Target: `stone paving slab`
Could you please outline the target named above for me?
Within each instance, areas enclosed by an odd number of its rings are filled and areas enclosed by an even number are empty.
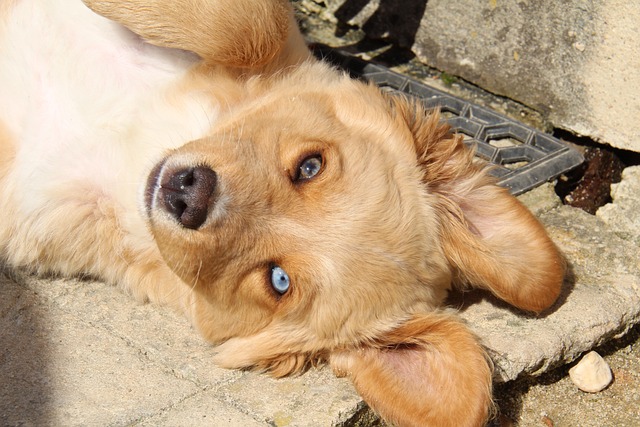
[[[217,390],[204,390],[151,417],[142,420],[138,425],[142,427],[173,427],[196,426],[232,426],[255,427],[264,426],[266,423],[257,421],[251,416],[241,412],[231,406],[219,401]]]
[[[93,307],[89,300],[84,312],[70,313],[41,298],[35,290],[25,288],[4,279],[0,284],[2,321],[0,379],[0,416],[3,425],[88,425],[126,424],[155,413],[174,402],[179,401],[198,391],[194,383],[169,374],[162,366],[147,359],[141,351],[81,316]],[[48,283],[41,282],[45,288]]]
[[[623,238],[631,241],[640,246],[640,208],[640,166],[631,166],[623,170],[622,177],[622,182],[611,185],[611,195],[613,202],[602,207],[595,214],[604,221],[611,229],[614,232]]]
[[[350,419],[362,406],[361,400],[347,380],[335,378],[329,369],[313,370],[302,376],[278,380],[259,374],[218,368],[210,361],[215,349],[204,342],[182,317],[163,307],[137,304],[117,289],[98,282],[74,280],[54,280],[40,279],[18,272],[8,272],[0,281],[0,420],[2,425],[218,425],[241,426],[262,425],[283,426],[332,425]]]

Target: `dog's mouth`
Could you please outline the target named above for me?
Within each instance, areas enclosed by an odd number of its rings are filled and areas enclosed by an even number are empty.
[[[201,227],[206,221],[210,208],[214,203],[218,178],[216,172],[206,166],[168,167],[166,159],[157,164],[151,171],[148,177],[144,197],[144,201],[147,214],[150,219],[155,211],[161,210],[167,213],[177,221],[183,227],[195,230]]]

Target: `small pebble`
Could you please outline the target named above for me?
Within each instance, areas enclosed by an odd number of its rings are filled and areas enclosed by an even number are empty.
[[[605,360],[594,350],[582,357],[581,361],[569,370],[569,376],[573,383],[582,391],[592,393],[596,393],[606,388],[611,382],[613,378],[611,370]]]
[[[573,47],[577,50],[581,52],[582,52],[585,50],[586,46],[583,42],[575,42],[574,44],[573,42]]]

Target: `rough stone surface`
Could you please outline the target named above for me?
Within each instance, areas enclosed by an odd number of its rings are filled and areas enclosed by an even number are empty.
[[[611,189],[611,197],[613,202],[600,208],[596,213],[615,233],[636,243],[640,247],[640,213],[640,166],[633,166],[625,169],[622,174],[622,179],[620,183],[612,184]]]
[[[521,102],[545,114],[553,125],[619,148],[640,151],[640,74],[640,3],[621,0],[608,0],[597,2],[575,0],[560,2],[551,0],[510,2],[501,0],[478,1],[472,0],[449,1],[445,0],[326,0],[327,10],[321,12],[324,17],[362,27],[370,37],[383,38],[410,47],[424,63],[453,75],[459,76],[489,91]],[[417,16],[422,19],[416,26]]]
[[[132,424],[172,426],[182,425],[277,426],[320,426],[339,425],[361,409],[361,400],[347,380],[335,378],[329,369],[313,370],[304,376],[275,380],[261,374],[219,369],[210,361],[215,349],[202,341],[182,317],[161,307],[137,304],[115,288],[89,281],[39,279],[17,272],[0,275],[0,417],[2,425],[126,425]]]

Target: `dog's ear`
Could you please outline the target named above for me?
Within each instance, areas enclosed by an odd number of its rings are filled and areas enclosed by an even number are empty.
[[[405,426],[483,426],[491,407],[492,365],[475,338],[463,324],[450,314],[442,313],[431,313],[415,317],[388,333],[371,345],[332,353],[329,358],[330,363],[337,375],[349,377],[366,402],[387,421]]]
[[[438,112],[429,113],[417,103],[398,97],[392,97],[393,110],[410,129],[417,155],[418,164],[423,172],[423,182],[429,192],[437,196],[436,211],[439,217],[442,243],[446,256],[455,273],[457,284],[475,286],[490,290],[497,296],[515,306],[528,311],[539,312],[549,307],[558,298],[565,272],[564,260],[540,223],[521,203],[506,190],[495,185],[493,180],[487,173],[487,166],[474,160],[473,152],[464,146],[461,135],[451,135],[448,125],[441,123]]]

